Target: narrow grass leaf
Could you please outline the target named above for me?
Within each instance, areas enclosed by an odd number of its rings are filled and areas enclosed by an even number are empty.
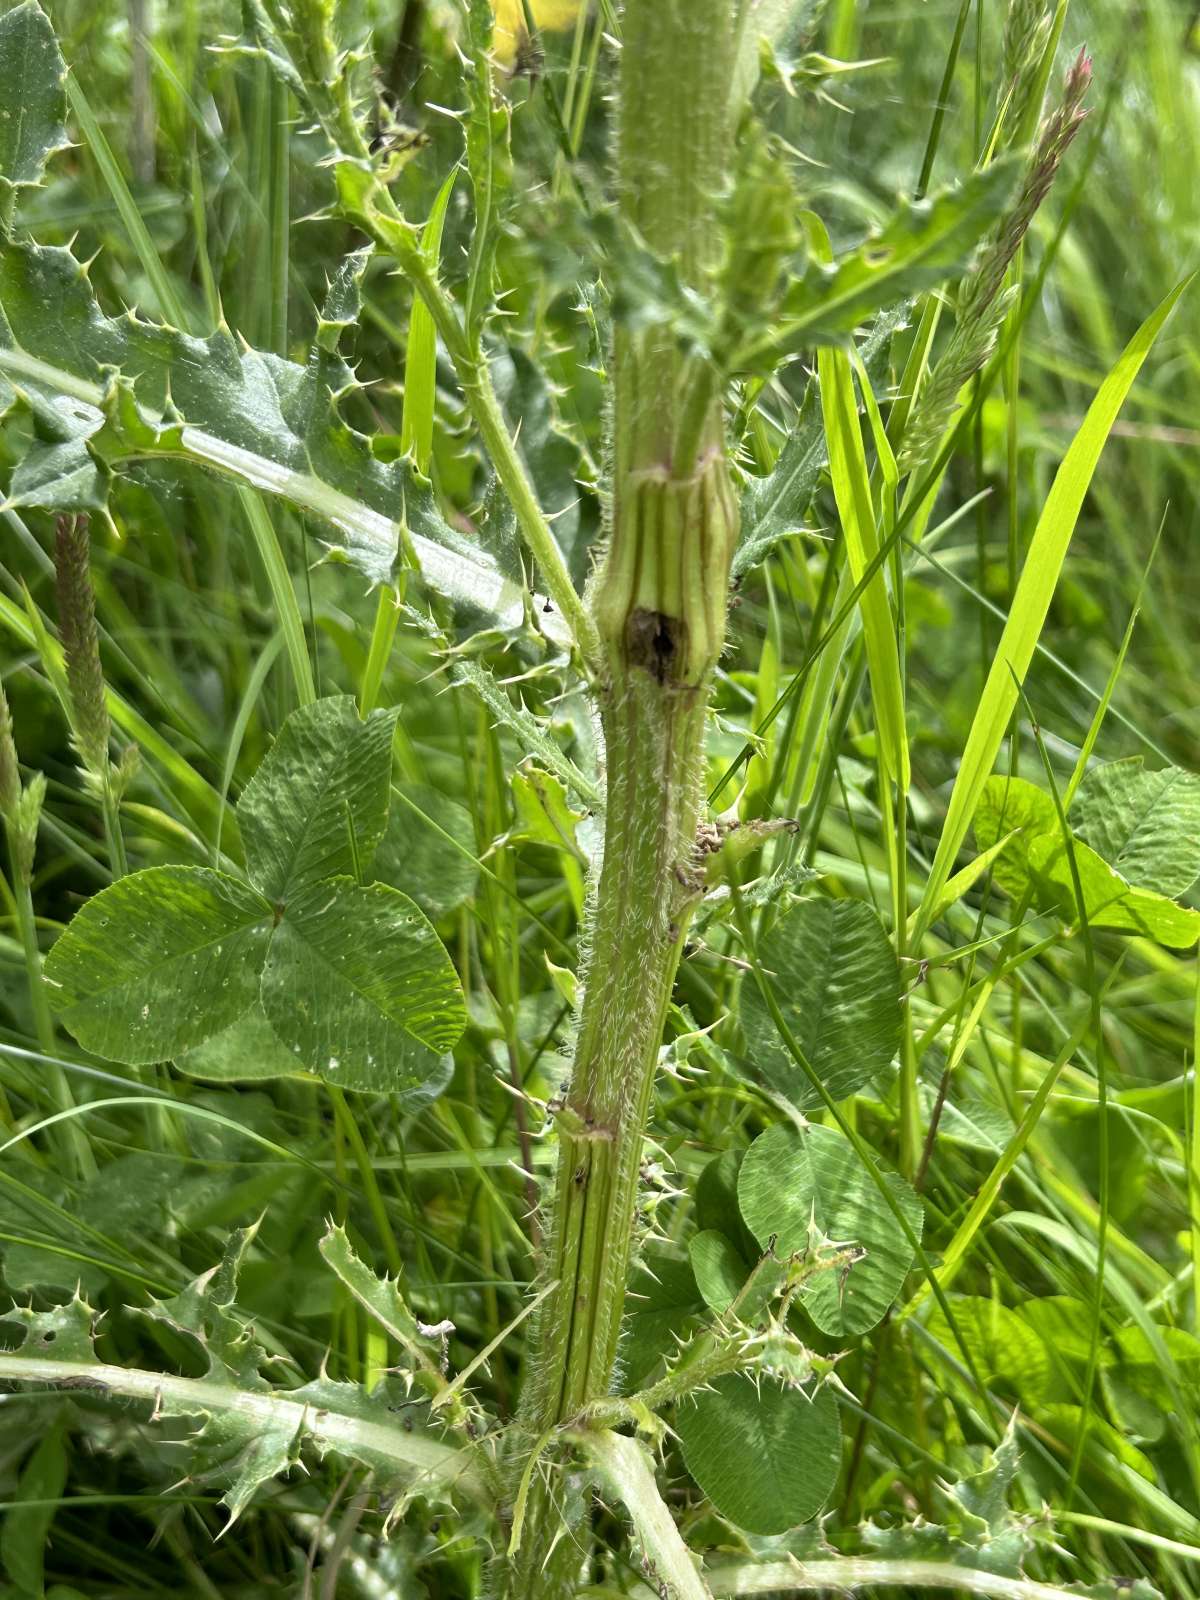
[[[988,848],[984,849],[964,868],[947,880],[932,913],[932,920],[936,920],[967,894],[987,871],[994,867],[1000,855],[1017,835],[1015,829],[1000,836]],[[916,929],[916,912],[908,920],[908,936],[910,941]]]
[[[44,1594],[44,1570],[48,1539],[68,1475],[68,1461],[65,1438],[66,1410],[60,1406],[56,1414],[43,1424],[44,1430],[21,1469],[12,1503],[5,1511],[0,1528],[0,1560],[18,1595],[40,1596]]]
[[[405,360],[404,393],[401,428],[401,444],[404,451],[411,451],[418,469],[428,476],[432,457],[436,384],[436,331],[432,316],[423,299],[415,294],[410,315]],[[435,269],[439,260],[445,216],[458,171],[455,166],[443,182],[422,232],[421,252]]]
[[[1099,389],[1060,466],[1038,522],[1007,620],[974,716],[917,917],[918,937],[930,926],[932,912],[962,844],[982,790],[993,765],[1044,624],[1082,505],[1105,443],[1122,404],[1168,316],[1193,279],[1190,275],[1173,289],[1137,331]]]
[[[859,420],[851,359],[842,349],[825,346],[817,352],[821,402],[831,481],[838,509],[851,577],[858,584],[879,551],[876,514]],[[876,571],[859,598],[871,681],[873,705],[884,764],[893,780],[906,791],[910,782],[909,756],[904,719],[904,696],[895,627],[883,569]],[[808,224],[813,249],[820,254],[828,252],[828,240],[821,225],[813,217]]]

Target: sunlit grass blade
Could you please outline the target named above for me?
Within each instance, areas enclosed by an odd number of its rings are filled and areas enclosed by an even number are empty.
[[[840,517],[850,572],[857,583],[879,551],[876,533],[876,517],[856,403],[852,367],[846,353],[835,347],[823,347],[818,354],[822,406],[829,454],[829,469]],[[884,764],[891,777],[905,790],[910,782],[909,752],[904,724],[903,691],[895,627],[885,578],[881,569],[871,578],[860,599],[874,708]]]
[[[1008,618],[974,716],[917,918],[917,938],[930,926],[932,912],[962,844],[983,785],[989,776],[1043,627],[1082,505],[1101,453],[1125,397],[1167,319],[1195,275],[1182,279],[1137,331],[1100,388],[1060,466],[1037,525]]]
[[[432,460],[436,387],[437,334],[433,318],[424,300],[415,294],[410,315],[405,360],[404,394],[401,427],[401,447],[411,453],[418,470],[428,478]],[[360,709],[365,716],[376,706],[382,678],[394,640],[400,614],[392,592],[386,586],[379,595],[370,645],[359,694]],[[457,174],[456,166],[444,180],[422,234],[421,251],[436,273],[440,254],[444,221]]]
[[[428,477],[433,448],[434,414],[436,387],[436,331],[432,316],[425,302],[415,295],[410,318],[405,364],[404,395],[401,428],[402,449],[412,450],[418,470]],[[440,256],[445,217],[459,169],[453,168],[441,186],[422,233],[420,251],[436,272]]]

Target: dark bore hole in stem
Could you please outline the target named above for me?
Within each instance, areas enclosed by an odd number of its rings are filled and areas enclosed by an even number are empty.
[[[662,685],[675,677],[674,669],[682,654],[686,635],[686,626],[682,619],[644,608],[637,608],[629,616],[626,631],[629,664],[645,669]]]

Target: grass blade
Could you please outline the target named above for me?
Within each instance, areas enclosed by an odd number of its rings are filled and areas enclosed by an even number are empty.
[[[1134,335],[1100,387],[1061,464],[1039,519],[1011,608],[971,726],[935,856],[917,916],[917,937],[925,932],[971,821],[982,787],[990,773],[1047,616],[1075,525],[1105,442],[1125,398],[1171,311],[1194,279],[1194,272],[1174,287]]]
[[[843,349],[823,346],[818,353],[821,398],[829,457],[829,470],[840,517],[851,575],[857,583],[878,552],[875,511],[855,398],[852,366]],[[883,568],[878,569],[863,591],[860,601],[874,707],[884,764],[892,777],[906,791],[910,780],[909,754],[904,722],[904,699],[895,629]]]

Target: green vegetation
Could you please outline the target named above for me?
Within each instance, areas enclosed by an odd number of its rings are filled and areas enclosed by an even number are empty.
[[[13,1600],[156,1595],[548,1600],[863,1592],[1034,1600],[1200,1598],[1200,1150],[1193,1066],[1200,1043],[1200,717],[1195,702],[1197,476],[1200,37],[1187,4],[958,0],[906,10],[845,0],[439,0],[96,6],[23,0],[0,15],[0,1590]]]

